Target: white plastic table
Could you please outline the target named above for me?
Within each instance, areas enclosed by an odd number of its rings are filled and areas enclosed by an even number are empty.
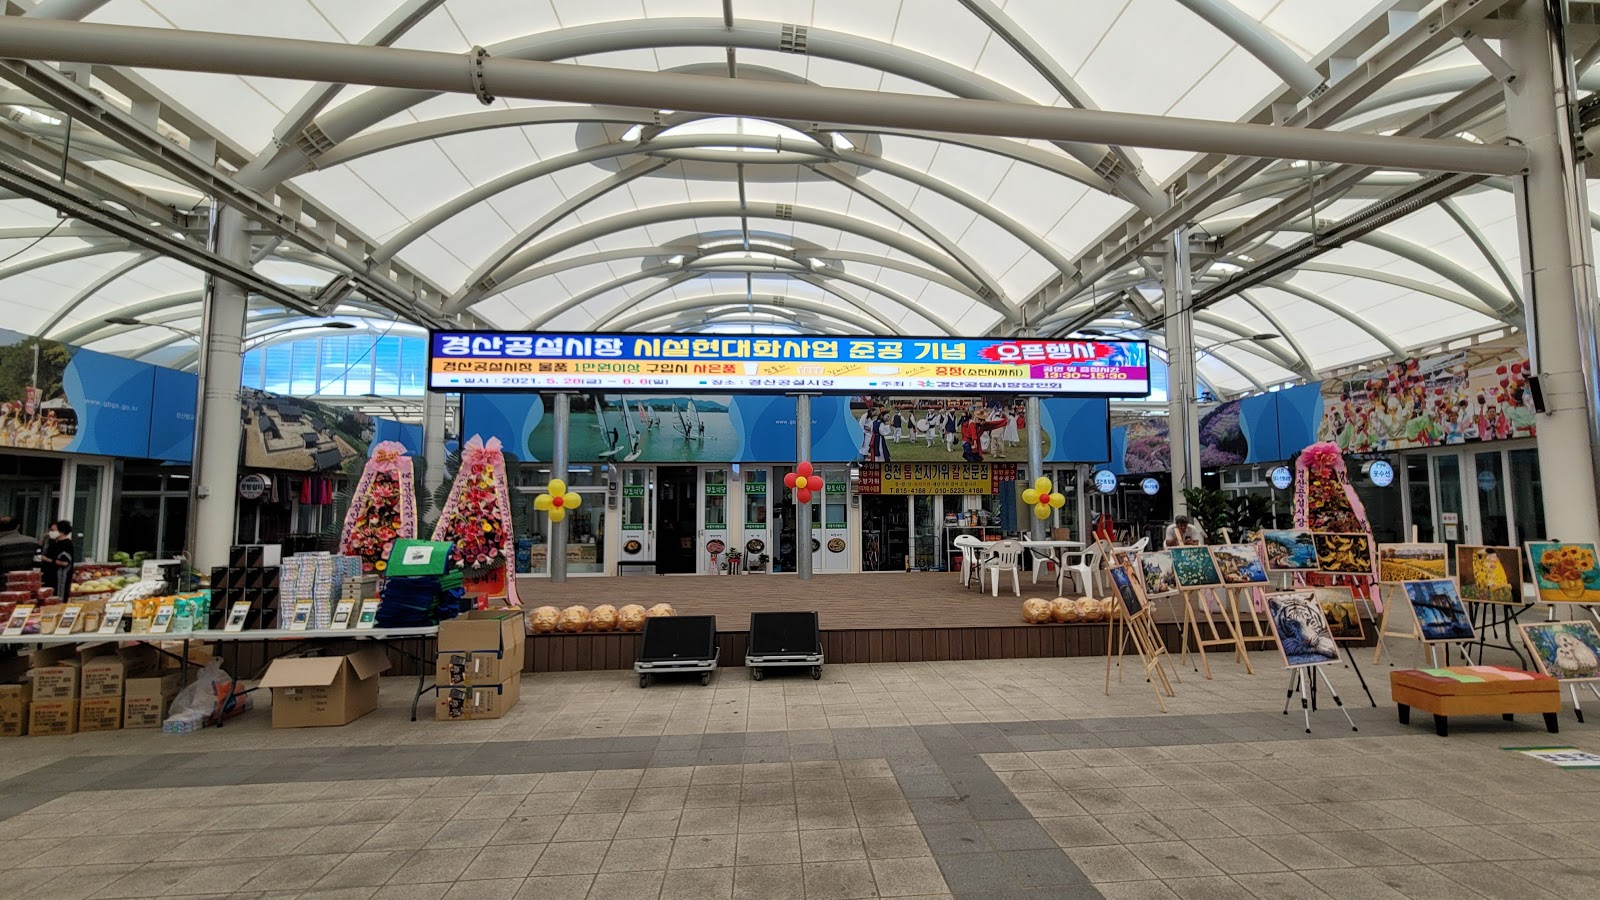
[[[1057,591],[1061,592],[1061,580],[1065,567],[1063,560],[1065,554],[1069,551],[1082,549],[1084,545],[1080,542],[1064,540],[1021,540],[1023,547],[1036,554],[1044,556],[1055,564],[1057,573]]]

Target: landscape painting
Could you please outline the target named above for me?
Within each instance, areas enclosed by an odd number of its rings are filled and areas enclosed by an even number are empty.
[[[1379,582],[1389,583],[1444,578],[1449,577],[1448,564],[1448,546],[1443,543],[1386,543],[1378,545]]]
[[[1211,548],[1217,568],[1224,584],[1230,586],[1264,584],[1269,582],[1265,560],[1263,558],[1261,545],[1256,543],[1218,545]]]
[[[1177,591],[1181,586],[1178,580],[1171,553],[1165,550],[1142,553],[1138,559],[1147,595],[1151,597],[1160,596]]]
[[[1403,586],[1425,642],[1473,640],[1475,632],[1454,580],[1448,579],[1404,582]]]
[[[1311,532],[1307,530],[1267,530],[1262,533],[1268,571],[1315,571],[1318,567],[1318,559],[1315,541]]]

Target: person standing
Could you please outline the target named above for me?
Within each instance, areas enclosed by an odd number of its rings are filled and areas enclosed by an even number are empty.
[[[0,515],[0,575],[14,571],[36,569],[40,548],[39,542],[31,537],[21,533],[19,524],[15,517],[8,515]]]
[[[1202,546],[1205,542],[1205,532],[1196,524],[1192,523],[1188,517],[1180,515],[1175,518],[1173,523],[1166,528],[1163,543],[1166,548],[1178,546]]]
[[[57,600],[63,603],[69,598],[75,561],[75,550],[72,540],[72,525],[67,519],[51,523],[44,546],[41,566],[45,585],[54,588]]]

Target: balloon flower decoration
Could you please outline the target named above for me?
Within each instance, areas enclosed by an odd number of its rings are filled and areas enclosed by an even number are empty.
[[[561,478],[550,479],[546,489],[547,493],[535,497],[534,505],[536,510],[548,512],[551,523],[557,523],[563,521],[568,511],[578,509],[581,504],[581,495],[567,490],[567,485]]]
[[[1053,482],[1047,477],[1040,476],[1034,483],[1033,487],[1024,490],[1022,496],[1025,503],[1033,506],[1036,518],[1043,520],[1049,517],[1052,509],[1058,509],[1065,505],[1066,497],[1061,493],[1053,491]]]
[[[822,479],[819,475],[815,475],[811,463],[802,460],[797,466],[795,471],[786,475],[784,480],[785,486],[795,492],[795,501],[801,504],[810,503],[813,492],[822,492],[824,484]]]

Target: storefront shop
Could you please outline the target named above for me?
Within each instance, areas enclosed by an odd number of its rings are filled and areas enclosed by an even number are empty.
[[[958,402],[894,396],[823,396],[812,398],[812,460],[824,487],[814,502],[799,507],[784,480],[794,469],[794,399],[779,395],[697,395],[690,397],[579,394],[571,397],[568,487],[584,496],[582,505],[568,515],[567,570],[569,575],[793,573],[800,552],[809,552],[814,573],[946,569],[953,537],[963,532],[994,538],[1030,527],[1018,512],[1026,455],[1024,403],[1013,397],[987,397]],[[526,574],[548,574],[548,521],[528,510],[551,476],[552,416],[545,399],[533,394],[465,394],[463,402],[464,433],[498,437],[516,459],[513,504],[518,520],[518,571]],[[1106,459],[1108,406],[1104,401],[1048,399],[1041,403],[1046,471],[1070,500],[1047,524],[1078,533],[1078,466]],[[811,546],[798,547],[798,516],[805,509],[812,518]]]

